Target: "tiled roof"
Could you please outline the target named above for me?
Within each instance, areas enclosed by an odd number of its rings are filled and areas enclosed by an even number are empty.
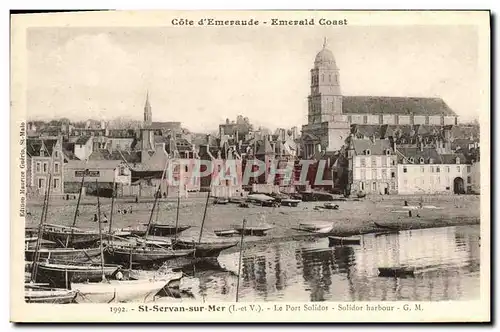
[[[89,141],[90,137],[91,136],[82,136],[78,138],[75,143],[80,145],[84,145],[85,144]]]
[[[408,115],[413,113],[415,115],[442,115],[457,116],[441,98],[400,97],[370,96],[344,96],[342,100],[343,114],[354,114],[358,113],[369,114],[389,114]]]
[[[370,155],[385,155],[388,149],[392,151],[392,147],[390,141],[387,139],[377,139],[373,141],[369,139],[352,139],[352,145],[357,155],[363,155],[366,150],[370,150]]]
[[[45,147],[47,149],[47,153],[52,156],[53,149],[57,142],[57,139],[40,139],[28,138],[26,143],[27,147],[27,154],[30,156],[36,156],[40,155],[40,150],[42,147],[42,142]]]
[[[364,137],[372,137],[378,138],[382,137],[382,132],[384,128],[382,126],[378,125],[363,125],[353,124],[355,125],[351,125],[351,132],[354,134]]]
[[[421,149],[418,147],[397,147],[398,155],[398,163],[406,163],[412,158],[416,164],[420,163],[420,158],[423,158],[425,164],[429,165],[431,158],[434,164],[456,164],[456,157],[460,158],[460,163],[462,164],[466,163],[466,158],[462,153],[450,154],[439,154],[435,148],[429,147],[425,147]]]
[[[92,152],[88,159],[96,161],[99,160],[107,160],[122,161],[124,160],[129,163],[141,163],[141,151],[114,151],[110,152],[109,150],[105,149],[97,149]]]

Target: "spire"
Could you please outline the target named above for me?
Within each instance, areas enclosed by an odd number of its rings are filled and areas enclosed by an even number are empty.
[[[149,98],[149,91],[147,90],[146,100],[145,105],[145,107],[150,107]]]
[[[324,38],[323,48],[324,50],[327,46],[327,39],[325,36]]]

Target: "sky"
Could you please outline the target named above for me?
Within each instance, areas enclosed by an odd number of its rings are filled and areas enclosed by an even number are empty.
[[[194,27],[184,28],[166,27],[111,28],[29,28],[27,41],[28,57],[28,69],[27,112],[30,119],[49,119],[63,117],[76,121],[92,118],[109,120],[121,116],[142,120],[145,97],[148,90],[154,121],[181,121],[184,127],[197,132],[213,131],[227,118],[234,121],[239,114],[249,117],[252,123],[270,128],[300,126],[307,123],[307,97],[310,91],[310,73],[316,54],[321,50],[325,36],[339,69],[342,95],[440,97],[459,115],[462,123],[479,117],[480,87],[477,59],[478,55],[477,32],[473,26],[428,26],[349,26],[338,29],[327,27],[246,27],[242,28]]]

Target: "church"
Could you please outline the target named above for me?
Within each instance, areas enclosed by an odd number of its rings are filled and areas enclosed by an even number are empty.
[[[458,124],[458,115],[440,98],[404,97],[372,96],[342,96],[340,84],[340,71],[337,65],[333,54],[328,48],[326,37],[322,49],[316,56],[313,67],[310,71],[311,85],[310,93],[308,97],[308,123],[302,127],[302,137],[304,148],[304,158],[310,158],[318,153],[338,151],[345,144],[345,140],[351,134],[351,125],[364,126],[381,126],[420,125],[437,126],[454,125]]]

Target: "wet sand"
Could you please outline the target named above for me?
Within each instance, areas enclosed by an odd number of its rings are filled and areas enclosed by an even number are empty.
[[[384,224],[397,225],[403,229],[415,229],[473,224],[480,224],[480,196],[470,195],[422,196],[376,196],[356,200],[351,198],[346,201],[337,201],[332,203],[340,205],[338,210],[315,210],[316,206],[321,206],[326,202],[302,202],[296,207],[263,207],[250,204],[250,208],[241,208],[236,204],[214,205],[211,198],[208,206],[203,232],[204,236],[214,236],[213,230],[231,228],[232,225],[241,225],[243,218],[247,219],[247,225],[254,225],[264,222],[274,227],[264,237],[250,236],[245,237],[245,242],[266,242],[321,236],[291,229],[298,226],[300,222],[319,221],[333,222],[335,226],[332,235],[349,235],[369,233],[382,230],[374,225],[373,221]],[[153,204],[153,198],[143,198],[136,204],[133,198],[120,198],[115,201],[112,228],[117,229],[148,222]],[[182,233],[178,237],[198,237],[206,200],[206,193],[193,193],[187,198],[181,198],[179,214],[179,225],[193,226]],[[73,223],[77,200],[65,200],[55,196],[50,203],[46,223],[69,225]],[[97,210],[97,197],[83,197],[80,204],[80,213],[75,226],[85,229],[97,229],[97,224],[91,221]],[[159,199],[158,219],[156,210],[153,214],[153,221],[175,224],[177,209],[177,198]],[[27,228],[39,225],[44,197],[28,200],[26,223]],[[107,198],[100,198],[101,213],[105,213],[110,218],[111,200]],[[132,208],[132,214],[119,214],[115,211]],[[410,209],[412,210],[412,217],[407,216]],[[419,208],[420,199],[424,208]],[[405,199],[409,206],[404,206]],[[240,240],[236,235],[233,240]]]

